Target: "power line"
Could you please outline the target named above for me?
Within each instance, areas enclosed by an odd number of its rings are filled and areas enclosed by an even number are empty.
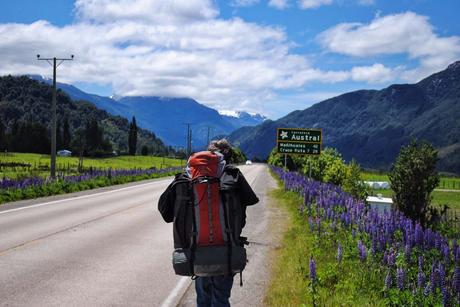
[[[71,61],[75,58],[72,54],[70,58],[55,58],[57,57],[49,58],[43,58],[37,53],[37,60],[42,60],[46,61],[53,66],[53,82],[52,105],[52,126],[51,130],[52,134],[51,141],[51,155],[50,170],[50,174],[51,178],[55,179],[56,163],[56,129],[57,125],[56,102],[56,68],[60,65],[65,61]]]

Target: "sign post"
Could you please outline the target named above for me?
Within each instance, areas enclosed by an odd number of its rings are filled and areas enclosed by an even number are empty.
[[[287,165],[287,154],[314,155],[320,155],[322,148],[322,129],[316,129],[277,128],[277,151],[281,154],[285,153],[285,159],[284,163],[286,169]],[[310,177],[311,175],[311,164],[310,166]]]

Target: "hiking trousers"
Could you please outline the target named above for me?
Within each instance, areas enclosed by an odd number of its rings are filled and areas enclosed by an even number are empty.
[[[195,286],[197,297],[197,307],[226,307],[230,306],[229,300],[233,283],[233,276],[226,276],[222,276],[202,277],[197,277],[195,281]]]

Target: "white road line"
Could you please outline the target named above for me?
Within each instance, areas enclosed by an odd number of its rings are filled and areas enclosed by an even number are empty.
[[[137,188],[163,181],[164,180],[158,180],[160,181],[151,182],[128,187],[126,187],[114,190],[97,193],[75,197],[68,198],[44,203],[34,205],[22,207],[14,209],[3,211],[0,212],[0,215],[17,211],[44,206],[61,202],[64,202],[74,200],[87,198],[97,196],[113,193],[125,190]]]
[[[183,288],[187,286],[191,281],[190,277],[182,277],[175,287],[170,293],[168,297],[164,300],[160,307],[171,307],[175,300],[177,296],[183,292]]]

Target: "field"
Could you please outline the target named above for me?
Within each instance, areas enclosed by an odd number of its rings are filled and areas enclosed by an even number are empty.
[[[29,176],[37,176],[44,177],[49,176],[50,156],[46,155],[25,153],[2,153],[0,156],[0,178],[7,177],[12,179],[21,178]],[[83,166],[85,170],[93,169],[97,170],[118,169],[148,169],[154,167],[158,169],[181,166],[183,166],[185,162],[181,160],[169,158],[148,156],[119,156],[107,158],[84,158]],[[77,173],[78,157],[57,157],[56,164],[57,173],[63,173],[67,175]],[[19,163],[29,166],[3,167],[5,163]]]
[[[432,192],[432,204],[440,206],[447,205],[453,210],[460,211],[460,191],[457,192],[453,191],[448,191],[436,190]],[[383,189],[379,190],[373,190],[372,195],[380,194],[384,197],[392,197],[393,193],[392,189]]]
[[[441,175],[440,182],[437,188],[440,189],[447,189],[460,190],[460,177],[442,176]],[[362,172],[362,179],[365,181],[384,181],[389,182],[388,174],[383,172]]]

